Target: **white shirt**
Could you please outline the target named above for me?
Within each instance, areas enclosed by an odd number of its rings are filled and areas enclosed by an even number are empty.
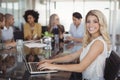
[[[77,28],[73,23],[70,25],[70,28],[69,33],[70,33],[72,37],[77,38],[83,38],[84,34],[84,26],[82,22]],[[78,45],[73,47],[75,48],[72,48],[71,53],[78,51],[82,46],[82,44]],[[77,44],[79,44],[78,42]]]
[[[72,36],[76,38],[82,38],[84,35],[84,26],[82,22],[77,28],[73,23],[70,25],[70,29],[69,32],[71,35]]]
[[[4,27],[4,29],[2,31],[2,40],[4,41],[8,40],[12,40],[13,38],[13,28],[11,26],[8,28]]]
[[[108,52],[107,49],[107,45],[103,38],[101,36],[99,37],[98,37],[91,42],[88,46],[84,48],[80,56],[80,61],[82,61],[87,54],[91,46],[92,44],[93,46],[93,43],[97,40],[98,40],[102,41],[104,45],[104,49],[102,53],[88,66],[84,72],[82,72],[83,76],[83,78],[90,80],[104,80],[104,75],[105,61],[107,57]]]

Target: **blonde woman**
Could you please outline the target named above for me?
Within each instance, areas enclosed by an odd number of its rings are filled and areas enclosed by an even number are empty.
[[[49,23],[48,30],[51,34],[52,32],[54,36],[54,34],[59,34],[59,37],[60,41],[63,41],[63,34],[65,31],[64,26],[60,24],[60,21],[58,20],[60,20],[57,14],[52,14],[50,17]]]
[[[78,72],[82,72],[83,78],[83,80],[104,80],[104,73],[105,61],[107,57],[108,52],[110,48],[111,43],[110,40],[109,35],[107,31],[107,25],[105,17],[101,11],[97,10],[92,10],[88,12],[85,19],[85,36],[83,40],[83,48],[76,52],[72,54],[68,55],[67,56],[54,59],[41,61],[38,65],[39,65],[38,69],[53,69],[65,71]],[[58,62],[70,62],[76,59],[78,58],[80,59],[80,63],[76,64],[72,64],[62,65],[53,64],[51,63]]]

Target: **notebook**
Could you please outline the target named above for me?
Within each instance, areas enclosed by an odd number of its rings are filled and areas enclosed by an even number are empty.
[[[23,60],[27,69],[30,74],[37,74],[46,73],[50,73],[59,72],[56,70],[41,70],[37,69],[37,63],[39,62],[27,62],[24,55],[21,56],[23,56]]]
[[[36,43],[33,42],[29,43],[23,44],[29,48],[39,48],[46,47],[48,45],[46,44],[40,43]]]

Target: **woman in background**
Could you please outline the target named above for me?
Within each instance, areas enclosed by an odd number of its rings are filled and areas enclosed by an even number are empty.
[[[59,41],[63,41],[63,34],[65,31],[64,26],[60,24],[60,22],[59,18],[57,14],[52,14],[50,17],[49,22],[48,31],[51,33],[53,33],[53,35],[58,34],[59,36]]]
[[[83,41],[83,48],[82,48],[76,52],[72,54],[62,57],[54,59],[48,60],[44,60],[39,63],[38,69],[42,69],[40,70],[47,69],[52,69],[65,71],[78,72],[82,72],[83,78],[83,80],[104,80],[104,75],[105,61],[108,55],[108,51],[110,50],[111,44],[109,35],[107,31],[107,23],[104,15],[101,11],[97,10],[90,10],[87,14],[85,20],[85,33]],[[56,63],[65,62],[69,62],[73,61],[79,58],[80,62],[75,64],[65,64],[61,65],[57,64],[51,64],[55,62],[58,62]]]
[[[24,39],[27,40],[36,40],[41,38],[41,33],[42,31],[41,24],[38,23],[39,13],[33,10],[29,10],[25,11],[25,12],[24,16],[23,16],[26,22],[24,25],[23,30],[24,28]]]
[[[23,27],[24,33],[24,40],[37,40],[41,38],[41,33],[42,35],[41,31],[42,32],[41,24],[38,23],[39,13],[33,10],[29,10],[25,11],[25,12],[24,16],[23,16],[26,22]],[[39,52],[39,48],[29,49],[31,48],[25,47],[25,51],[28,55],[28,53],[31,54],[38,54]]]

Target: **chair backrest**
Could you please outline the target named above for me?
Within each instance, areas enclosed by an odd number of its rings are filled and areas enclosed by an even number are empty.
[[[104,76],[105,80],[115,80],[115,79],[118,75],[120,68],[120,57],[114,52],[116,51],[111,51],[111,52],[110,56],[106,59],[105,69],[104,72]]]
[[[44,34],[45,31],[48,31],[47,27],[48,28],[47,26],[42,26],[42,33]]]
[[[16,31],[13,33],[14,35],[15,42],[17,39],[24,39],[24,35],[22,31]]]

